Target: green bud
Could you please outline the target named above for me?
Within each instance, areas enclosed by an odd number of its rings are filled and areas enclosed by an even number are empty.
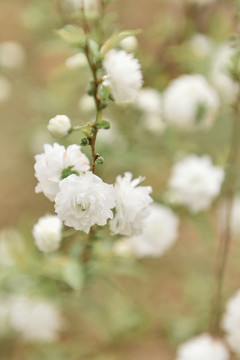
[[[93,96],[95,91],[95,85],[93,81],[92,80],[89,84],[88,89],[87,87],[87,92],[89,96]]]
[[[61,180],[62,180],[68,177],[69,175],[74,174],[79,176],[79,173],[75,170],[73,170],[74,165],[72,165],[68,167],[63,169],[61,175]]]
[[[88,144],[88,139],[86,138],[82,138],[81,141],[80,145],[83,146],[87,146]]]
[[[103,121],[96,122],[96,125],[97,129],[108,129],[110,128],[110,124],[109,121],[105,120],[101,120]]]
[[[95,161],[96,164],[101,165],[104,163],[104,159],[101,155],[100,157],[98,157]]]
[[[100,103],[100,108],[103,109],[107,107],[108,103],[106,100],[102,100]]]

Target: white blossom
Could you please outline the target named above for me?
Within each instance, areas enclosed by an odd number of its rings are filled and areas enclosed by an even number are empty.
[[[162,133],[165,128],[165,123],[163,122],[162,105],[162,97],[160,93],[156,90],[152,88],[142,88],[139,92],[136,101],[136,105],[142,112],[142,117],[144,122],[144,126],[148,129],[152,131],[157,131]]]
[[[219,100],[216,91],[211,87],[203,76],[198,74],[192,75],[183,75],[172,81],[165,91],[163,99],[163,107],[166,120],[181,130],[185,130],[201,128],[206,128],[210,126],[214,123],[219,105]]]
[[[53,136],[60,138],[66,136],[71,128],[71,122],[69,118],[65,115],[56,115],[54,118],[50,119],[48,126],[48,129]]]
[[[149,195],[152,191],[151,186],[138,186],[140,182],[141,182],[145,179],[141,177],[132,180],[132,175],[130,172],[126,172],[123,177],[119,176],[117,177],[115,185],[116,199],[116,213],[114,219],[110,221],[110,225],[111,231],[115,234],[119,234],[129,236],[136,235],[140,234],[143,230],[144,225],[144,221],[149,212],[149,205],[152,201],[152,199]]]
[[[56,197],[55,204],[55,210],[62,221],[68,226],[74,227],[77,230],[81,230],[87,233],[89,232],[91,226],[96,224],[102,226],[106,224],[108,219],[112,219],[113,214],[111,209],[115,207],[115,194],[113,186],[105,183],[97,176],[90,172],[87,173],[80,176],[72,175],[61,181],[59,185],[60,187],[60,191]]]
[[[11,92],[12,88],[11,84],[7,78],[1,75],[0,76],[0,103],[4,103],[5,102],[9,99]]]
[[[35,243],[39,250],[46,253],[54,251],[58,249],[59,248],[62,237],[62,226],[63,228],[62,221],[55,215],[44,215],[46,216],[40,218],[36,224],[34,225],[32,233],[35,240]]]
[[[65,63],[68,69],[73,69],[87,65],[87,61],[86,56],[82,53],[78,53],[72,56],[67,58]]]
[[[213,84],[219,92],[223,101],[227,103],[232,103],[237,97],[239,89],[239,85],[230,75],[229,68],[230,70],[232,59],[233,54],[234,56],[235,50],[229,45],[224,43],[218,50],[213,58],[211,74],[211,80]]]
[[[59,311],[54,305],[48,301],[40,299],[32,299],[27,297],[21,296],[15,296],[11,301],[10,320],[10,324],[13,330],[19,333],[26,341],[35,342],[55,342],[58,338],[58,333],[63,326],[63,320]]]
[[[210,55],[213,48],[213,43],[211,39],[207,36],[204,34],[200,33],[196,33],[188,42],[189,47],[193,54],[198,57],[201,58],[205,58]]]
[[[215,197],[219,194],[224,178],[224,171],[219,167],[213,165],[210,157],[206,155],[200,157],[193,154],[188,156],[173,166],[172,173],[169,182],[169,186],[177,196],[179,203],[185,205],[194,213],[204,210],[207,210],[210,206]]]
[[[98,9],[98,0],[63,0],[65,4],[70,6],[75,10],[81,10],[81,8],[85,8],[83,9],[87,12],[92,11],[97,11]]]
[[[171,209],[161,205],[155,203],[150,205],[150,212],[146,219],[144,229],[141,235],[132,237],[127,239],[131,246],[133,253],[138,257],[143,257],[148,256],[157,257],[162,255],[171,248],[177,239],[178,235],[178,228],[179,222],[178,218]]]
[[[180,346],[178,349],[176,360],[230,360],[230,355],[226,347],[220,339],[214,338],[206,333],[199,336],[189,340]]]
[[[86,94],[79,99],[78,106],[79,112],[83,111],[87,113],[88,112],[93,112],[95,109],[95,103],[93,97]]]
[[[225,313],[223,317],[222,323],[222,327],[226,333],[226,337],[228,342],[230,346],[233,351],[240,355],[240,289],[227,303]]]
[[[0,43],[0,66],[11,69],[21,67],[23,64],[25,60],[25,52],[21,44],[15,41],[7,41]]]
[[[136,99],[138,92],[141,87],[143,82],[142,78],[141,67],[137,59],[133,58],[133,54],[129,54],[124,51],[125,50],[117,51],[113,49],[106,54],[104,58],[103,65],[107,73],[107,76],[111,86],[112,93],[114,97],[117,102],[133,101]]]
[[[127,52],[133,52],[137,49],[138,45],[138,41],[136,37],[137,36],[129,36],[120,41],[120,44],[121,48]]]
[[[64,146],[62,146],[56,143],[52,145],[46,144],[44,146],[44,153],[36,155],[35,158],[36,162],[34,167],[35,171],[35,176],[39,182],[35,190],[37,193],[42,192],[49,200],[53,201],[59,191],[59,183],[62,179],[64,169],[70,169],[70,172],[81,174],[83,172],[89,170],[90,166],[88,158],[82,153],[79,146],[75,145],[70,145],[66,150]]]

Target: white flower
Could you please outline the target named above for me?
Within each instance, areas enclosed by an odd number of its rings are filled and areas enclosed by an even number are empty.
[[[150,256],[155,257],[163,255],[174,244],[177,239],[178,235],[178,228],[179,222],[178,217],[174,214],[172,210],[164,206],[155,203],[155,204],[150,205],[150,213],[146,218],[144,230],[142,235],[132,237],[127,239],[131,246],[133,253],[138,257]]]
[[[53,136],[60,138],[66,136],[71,128],[71,122],[69,118],[65,115],[56,115],[54,118],[50,119],[49,123],[47,128]]]
[[[8,79],[3,76],[0,75],[0,103],[4,103],[5,102],[9,99],[11,92],[12,88],[11,84]]]
[[[176,360],[230,360],[230,355],[227,349],[221,340],[213,338],[213,337],[206,333],[205,333],[182,344],[178,349]]]
[[[239,89],[239,85],[230,75],[229,70],[231,66],[231,59],[235,52],[235,50],[227,44],[223,44],[218,50],[213,60],[212,65],[211,76],[211,80],[213,84],[219,92],[222,98],[222,100],[228,103],[232,103],[237,97]]]
[[[76,10],[81,10],[82,7],[84,7],[84,10],[88,12],[91,11],[97,11],[98,9],[98,0],[62,0],[64,1],[66,5],[70,5],[71,6]]]
[[[134,36],[129,36],[120,41],[120,45],[122,48],[124,50],[128,52],[132,52],[136,50],[138,46],[138,41],[136,37]]]
[[[83,111],[87,113],[88,112],[93,112],[95,109],[95,103],[93,97],[86,94],[79,99],[78,106],[79,112]]]
[[[210,157],[206,155],[201,157],[191,154],[173,166],[172,173],[169,183],[170,189],[173,190],[178,198],[179,203],[185,205],[194,213],[204,210],[206,210],[210,207],[213,200],[220,192],[221,186],[224,179],[224,171],[219,167],[213,165]]]
[[[62,221],[68,226],[74,227],[77,230],[81,230],[87,233],[89,232],[91,226],[96,224],[102,226],[106,224],[108,219],[114,217],[111,209],[115,207],[115,194],[113,186],[105,183],[97,176],[90,172],[80,176],[71,175],[59,183],[60,191],[56,197],[55,204],[55,210]]]
[[[69,172],[81,174],[83,172],[88,171],[90,167],[88,158],[80,151],[80,146],[75,145],[71,145],[66,149],[62,146],[54,142],[53,146],[48,144],[44,144],[44,153],[36,155],[35,158],[36,162],[34,167],[35,171],[35,176],[39,182],[35,190],[37,193],[42,192],[49,200],[53,201],[59,191],[59,183],[63,177],[63,173],[65,169],[69,169]]]
[[[21,44],[17,42],[13,41],[8,41],[0,43],[0,66],[11,69],[20,67],[23,65],[25,58],[25,52]]]
[[[35,240],[35,243],[39,250],[40,250],[47,253],[47,252],[51,252],[56,250],[59,248],[62,237],[62,226],[63,228],[62,221],[55,215],[47,215],[45,216],[40,218],[33,228],[33,236]]]
[[[27,298],[27,297],[20,296],[12,299],[11,305],[10,318],[10,325],[16,332],[20,333],[23,338],[28,341],[37,342],[55,342],[58,338],[58,333],[61,329],[63,325],[63,320],[57,308],[51,303],[45,300]]]
[[[130,236],[140,234],[143,230],[144,225],[144,221],[149,212],[149,205],[152,201],[152,199],[149,195],[152,191],[151,186],[136,186],[145,179],[140,177],[132,180],[132,174],[128,172],[125,172],[124,177],[118,176],[115,183],[116,201],[116,214],[114,218],[110,223],[111,230],[114,234],[118,234]]]
[[[65,63],[66,63],[67,68],[72,69],[74,69],[78,67],[82,67],[86,65],[87,65],[87,61],[86,56],[82,53],[78,53],[68,58],[67,59]]]
[[[166,90],[164,94],[163,101],[164,114],[167,120],[177,128],[182,130],[186,130],[198,128],[205,128],[211,126],[215,120],[219,104],[218,96],[216,92],[208,83],[202,75],[194,74],[196,75],[183,75],[173,81]]]
[[[165,128],[165,123],[163,122],[162,115],[162,99],[161,95],[157,90],[150,88],[144,88],[140,90],[136,99],[136,106],[141,110],[143,114],[142,115],[145,127],[152,131],[157,131],[161,133]]]
[[[197,33],[188,41],[188,44],[191,50],[194,55],[200,58],[204,58],[210,55],[212,50],[213,46],[212,40],[207,36],[205,34]]]
[[[107,73],[108,79],[111,85],[112,93],[114,97],[117,102],[133,101],[137,98],[137,94],[143,83],[141,70],[139,69],[141,68],[138,60],[133,57],[133,54],[127,54],[124,50],[118,51],[111,49],[105,56],[103,63],[103,65]]]
[[[226,333],[227,337],[227,340],[230,346],[233,351],[240,355],[240,290],[227,302],[226,309],[225,314],[224,314],[222,322],[222,327]]]

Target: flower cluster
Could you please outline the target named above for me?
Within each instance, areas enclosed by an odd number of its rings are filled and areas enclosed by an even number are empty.
[[[180,346],[178,350],[176,360],[215,360],[230,360],[230,355],[227,349],[223,343],[219,340],[212,337],[207,333],[199,336],[188,341]]]
[[[222,322],[222,327],[226,333],[227,336],[227,340],[232,350],[238,354],[240,354],[240,291],[239,291],[227,302],[226,309]]]
[[[194,213],[205,210],[209,208],[213,200],[217,197],[220,192],[224,177],[224,171],[219,167],[213,165],[210,157],[205,155],[200,157],[192,154],[182,160],[174,165],[171,176],[169,180],[169,187],[174,192],[179,203],[186,206]]]
[[[200,128],[205,128],[210,126],[214,123],[219,105],[219,100],[216,91],[210,86],[205,78],[201,75],[196,74],[194,75],[183,75],[173,81],[165,91],[163,99],[163,109],[166,120],[177,128],[182,130],[186,130]]]

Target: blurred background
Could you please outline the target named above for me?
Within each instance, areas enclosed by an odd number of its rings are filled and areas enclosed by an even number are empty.
[[[65,272],[64,285],[54,273],[60,262],[55,259],[43,257],[33,245],[32,227],[39,217],[46,213],[54,213],[53,205],[41,194],[35,194],[34,155],[43,151],[43,144],[56,141],[47,131],[48,120],[58,114],[67,114],[75,124],[91,119],[94,115],[92,104],[84,97],[90,76],[87,68],[67,65],[66,60],[76,53],[55,32],[70,21],[70,14],[59,0],[0,0],[0,122],[1,183],[0,192],[1,211],[0,224],[2,230],[0,241],[10,243],[13,248],[19,243],[17,266],[8,266],[0,259],[1,267],[0,283],[2,293],[15,293],[19,296],[28,293],[44,296],[56,303],[62,310],[66,324],[58,342],[46,344],[24,342],[19,335],[9,333],[2,335],[0,345],[0,358],[11,360],[59,359],[136,360],[174,359],[176,346],[187,339],[207,329],[210,315],[216,253],[220,229],[219,220],[221,200],[215,202],[211,211],[194,215],[182,208],[175,207],[181,220],[178,240],[172,249],[162,257],[154,259],[142,259],[133,264],[123,262],[112,271],[112,264],[106,264],[98,271],[107,276],[109,282],[100,277],[81,294]],[[182,0],[117,0],[107,8],[106,33],[110,35],[113,29],[143,29],[138,39],[136,54],[142,66],[145,87],[153,88],[163,93],[172,80],[183,74],[202,74],[210,81],[216,55],[219,49],[239,32],[238,1],[217,0],[203,6]],[[118,107],[112,103],[105,115],[111,121],[112,127],[110,135],[103,133],[98,140],[97,149],[105,159],[105,164],[97,171],[106,182],[113,183],[116,176],[130,170],[135,177],[141,175],[146,177],[144,184],[153,186],[153,199],[164,204],[172,204],[166,190],[172,164],[185,153],[210,154],[216,163],[224,167],[231,142],[232,117],[231,105],[222,101],[218,116],[212,127],[206,131],[182,132],[170,126],[163,131],[154,123],[153,127],[147,125],[139,109],[130,105]],[[226,298],[239,287],[240,253],[239,239],[234,239],[228,269],[225,293]],[[72,134],[69,139],[60,141],[65,145],[80,142],[79,134]],[[0,258],[6,257],[6,249],[4,244],[0,249]]]

